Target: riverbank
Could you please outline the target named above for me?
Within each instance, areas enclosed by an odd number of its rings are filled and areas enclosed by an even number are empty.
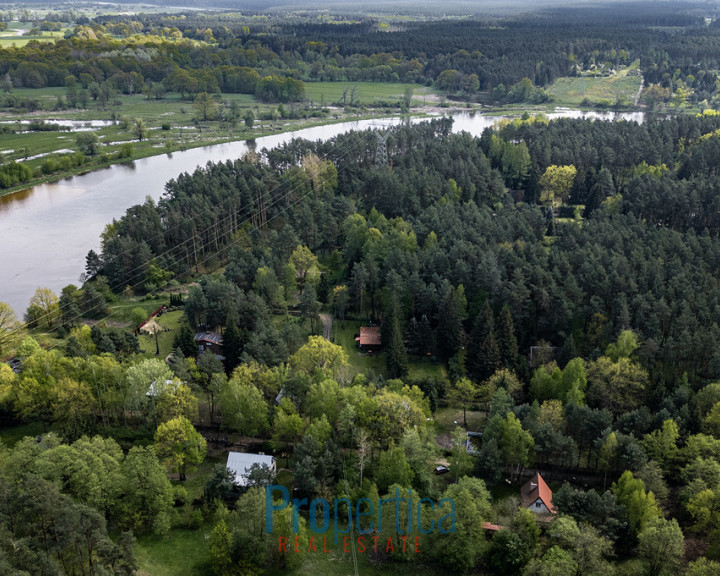
[[[477,105],[469,107],[462,102],[454,105],[442,104],[431,98],[431,104],[415,106],[403,113],[402,107],[381,106],[337,107],[315,108],[310,103],[306,109],[285,111],[282,105],[261,107],[242,95],[230,95],[227,105],[236,106],[235,116],[251,113],[254,118],[249,123],[236,118],[231,122],[224,120],[199,121],[187,116],[189,103],[178,98],[171,98],[166,102],[139,100],[143,97],[127,97],[122,111],[64,111],[52,112],[45,110],[21,116],[5,113],[0,114],[0,123],[15,128],[17,133],[4,135],[0,158],[7,162],[21,162],[29,166],[34,175],[31,179],[0,191],[0,196],[11,195],[39,185],[56,182],[74,176],[120,164],[128,164],[140,159],[208,146],[246,141],[308,128],[361,120],[403,117],[421,118],[480,109]],[[47,169],[48,160],[57,161],[76,150],[75,133],[61,130],[32,132],[21,130],[29,120],[36,122],[52,122],[82,130],[82,123],[92,122],[99,124],[91,128],[98,138],[97,154],[85,157],[84,163],[54,171]],[[133,134],[135,118],[142,120],[146,129],[142,141]],[[46,98],[55,96],[56,89],[44,90]],[[284,114],[297,117],[280,117]]]
[[[328,140],[343,132],[396,125],[402,122],[403,118],[396,116],[341,122],[259,137],[251,144],[244,141],[225,142],[139,159],[129,164],[118,164],[48,184],[41,184],[22,192],[0,198],[0,215],[3,249],[0,259],[0,284],[3,288],[0,300],[9,303],[15,310],[24,310],[38,286],[44,286],[58,292],[66,285],[76,283],[85,265],[85,258],[89,250],[99,251],[101,236],[106,225],[124,214],[130,206],[144,203],[147,197],[156,202],[163,196],[166,183],[184,172],[192,172],[196,167],[240,158],[254,147],[272,149],[293,138],[302,138],[310,140]],[[504,117],[489,117],[472,110],[452,114],[454,121],[453,131],[463,131],[479,137],[486,128],[493,126]],[[616,114],[611,119],[643,121],[642,113]],[[574,110],[567,110],[557,114],[576,117],[591,113]],[[426,119],[426,115],[409,118],[412,123]]]
[[[309,128],[368,120],[381,120],[391,118],[409,118],[418,119],[467,113],[478,114],[490,118],[543,114],[553,117],[567,116],[567,108],[551,103],[533,106],[523,105],[511,105],[491,107],[475,104],[456,102],[413,107],[409,113],[402,113],[398,110],[363,110],[359,112],[343,112],[317,119],[289,119],[281,123],[260,124],[260,128],[232,130],[225,136],[210,128],[181,140],[170,139],[165,135],[147,138],[142,141],[126,140],[110,143],[115,145],[130,144],[134,147],[132,155],[127,157],[116,156],[118,151],[92,157],[83,165],[35,178],[13,187],[0,190],[0,197],[16,194],[39,185],[57,182],[70,177],[108,168],[114,165],[127,165],[141,159],[215,145],[251,141],[268,136],[279,135]],[[587,114],[599,117],[619,114],[645,114],[640,107],[607,110],[598,110],[591,107],[578,107],[574,110],[578,115]],[[56,151],[38,154],[37,160],[61,153]]]

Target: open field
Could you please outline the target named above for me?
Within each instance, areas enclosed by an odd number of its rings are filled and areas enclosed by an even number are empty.
[[[347,353],[351,364],[355,373],[369,374],[371,370],[374,374],[382,375],[386,373],[385,355],[383,351],[370,353],[361,352],[356,345],[355,338],[359,333],[360,326],[368,326],[368,321],[348,320],[334,320],[331,338],[332,342],[343,347]],[[445,379],[447,374],[445,364],[434,359],[412,356],[408,356],[408,367],[409,371],[408,380],[415,380],[427,378]]]
[[[217,107],[223,111],[224,120],[211,119],[201,122],[192,100],[171,92],[159,101],[140,94],[114,96],[105,107],[89,98],[86,108],[68,108],[64,100],[66,93],[65,88],[13,89],[12,96],[35,99],[38,109],[32,112],[22,109],[0,111],[0,123],[14,130],[15,134],[3,134],[0,149],[0,161],[24,162],[33,170],[35,177],[31,180],[0,192],[6,194],[69,175],[96,169],[112,164],[201,146],[248,139],[320,125],[400,113],[398,98],[410,84],[385,84],[359,83],[359,97],[363,106],[374,103],[376,98],[397,103],[397,107],[377,109],[355,108],[350,110],[319,108],[316,101],[299,104],[274,104],[257,102],[253,95],[241,94],[216,95]],[[78,149],[75,130],[89,128],[78,123],[90,121],[103,121],[91,128],[99,139],[98,154],[88,157],[82,165],[53,170],[45,165],[49,157],[56,163]],[[21,121],[49,121],[71,127],[72,131],[22,131]],[[326,89],[330,95],[340,96],[345,83],[320,83],[316,85],[308,84],[310,93],[316,93],[319,99]],[[134,129],[136,119],[141,119],[147,129],[141,141]],[[255,119],[252,126],[247,126],[243,118],[251,111]],[[415,97],[412,105],[423,104]],[[429,88],[417,87],[428,93]]]
[[[547,88],[547,92],[552,96],[554,105],[578,106],[583,105],[614,105],[618,102],[627,105],[633,105],[641,85],[641,75],[629,73],[638,69],[639,61],[611,76],[605,77],[573,77],[559,78]]]
[[[138,574],[144,576],[204,576],[213,572],[210,561],[209,535],[212,529],[211,525],[204,525],[198,529],[174,529],[164,536],[147,536],[138,539],[135,549],[135,554],[139,569]]]
[[[455,408],[448,407],[437,409],[433,416],[437,428],[439,432],[451,433],[456,427],[455,422],[462,426],[463,422],[463,412],[462,408]],[[487,413],[478,411],[468,410],[466,412],[468,428],[467,429],[473,431],[482,431],[486,425],[487,417]]]
[[[306,82],[305,86],[307,98],[317,103],[332,104],[342,100],[343,92],[345,92],[348,104],[354,88],[358,102],[364,105],[370,105],[378,101],[388,102],[393,101],[401,101],[404,97],[405,91],[409,88],[413,94],[413,105],[421,105],[425,102],[431,102],[440,98],[441,93],[434,88],[416,84],[400,83],[352,82]]]
[[[334,320],[332,330],[331,341],[336,344],[342,346],[347,353],[355,373],[362,373],[367,374],[371,371],[376,374],[383,374],[386,370],[384,353],[366,353],[360,352],[355,343],[355,336],[359,334],[360,326],[368,326],[368,321],[344,320]]]
[[[7,29],[0,32],[0,48],[5,48],[13,46],[20,47],[26,45],[29,41],[34,40],[46,42],[53,41],[58,38],[62,38],[65,33],[65,29],[57,31],[39,31],[39,34],[27,35],[26,33],[33,27],[32,23],[10,22]]]
[[[158,334],[158,343],[160,351],[159,358],[164,358],[173,350],[172,346],[173,340],[179,329],[182,322],[183,314],[182,310],[178,310],[165,313],[161,317],[156,318],[156,322],[162,326],[164,331]],[[141,350],[147,357],[155,357],[156,346],[155,337],[151,335],[141,332],[138,337]]]

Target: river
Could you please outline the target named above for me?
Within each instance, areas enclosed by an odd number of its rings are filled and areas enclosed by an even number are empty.
[[[116,165],[0,197],[0,301],[10,304],[20,318],[26,309],[30,298],[38,287],[47,287],[59,294],[61,288],[71,283],[80,285],[79,278],[84,269],[86,253],[92,249],[98,251],[100,234],[109,222],[122,216],[130,206],[143,202],[147,195],[158,201],[164,191],[164,184],[181,173],[193,171],[198,165],[241,157],[249,149],[245,141],[239,141],[149,157],[126,165]],[[315,127],[259,138],[255,141],[257,149],[272,148],[293,138],[325,140],[347,131],[395,125],[402,121],[397,118],[348,122]],[[502,118],[462,113],[454,115],[454,132],[465,131],[477,136]],[[608,120],[622,119],[643,122],[643,113],[584,112],[560,109],[547,117],[584,117]]]

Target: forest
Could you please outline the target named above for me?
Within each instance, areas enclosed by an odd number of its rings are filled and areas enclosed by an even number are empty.
[[[474,16],[467,19],[387,18],[329,13],[318,17],[312,12],[287,15],[269,12],[108,15],[87,18],[70,11],[50,13],[33,23],[39,27],[48,22],[69,26],[64,38],[53,43],[30,42],[26,46],[5,48],[0,59],[0,74],[15,87],[66,86],[69,77],[90,91],[109,83],[114,90],[126,93],[152,91],[154,85],[185,94],[210,93],[257,93],[274,102],[303,100],[302,84],[278,88],[277,82],[351,81],[406,82],[436,86],[459,98],[478,98],[478,92],[488,92],[497,100],[522,101],[528,95],[510,89],[524,79],[543,89],[559,77],[601,74],[640,59],[648,96],[659,103],[677,93],[696,103],[717,97],[718,28],[711,8],[701,13],[695,5],[682,3],[630,3],[620,11],[605,7],[548,8],[534,13],[500,17]],[[12,12],[3,12],[0,16],[7,20]]]
[[[19,442],[2,453],[4,549],[20,537],[25,548],[4,557],[9,570],[27,570],[28,562],[71,567],[93,560],[115,575],[133,570],[133,539],[183,527],[209,531],[211,563],[218,574],[255,573],[262,565],[290,571],[312,558],[278,552],[274,535],[256,533],[251,520],[262,522],[264,471],[239,495],[222,465],[213,469],[200,496],[190,499],[181,480],[202,462],[218,431],[289,454],[293,485],[309,496],[375,499],[398,490],[460,502],[452,541],[436,533],[423,540],[432,567],[469,573],[553,574],[566,569],[583,574],[675,573],[690,560],[687,574],[714,574],[718,557],[718,409],[720,402],[717,310],[720,243],[713,207],[718,178],[709,157],[720,132],[720,114],[708,113],[643,122],[525,119],[506,121],[477,138],[452,132],[449,118],[397,127],[387,135],[385,156],[373,131],[347,133],[329,142],[297,141],[232,162],[208,165],[167,183],[164,198],[133,207],[104,231],[102,254],[89,253],[85,287],[68,286],[59,297],[34,300],[34,323],[66,333],[63,345],[45,351],[30,335],[19,342],[20,371],[2,365],[2,398],[8,419],[40,419],[53,433]],[[182,300],[183,320],[169,361],[139,356],[134,333],[109,326],[82,326],[79,318],[102,317],[113,292],[138,293],[200,275]],[[353,352],[318,336],[323,310],[339,321],[355,317],[381,324],[384,364],[382,370],[353,370]],[[525,468],[555,475],[558,518],[546,527],[496,494],[504,479],[518,484]],[[472,455],[466,451],[462,426],[446,433],[455,440],[442,449],[435,420],[449,406],[478,421],[483,443]],[[198,351],[192,335],[200,328],[222,331],[224,363]],[[413,365],[428,354],[448,367],[445,377],[412,376]],[[384,552],[366,560],[386,569],[419,561],[413,553]],[[80,519],[55,515],[56,501],[68,501],[68,515],[87,516],[88,535],[62,532]],[[18,483],[46,495],[31,509],[14,507]],[[431,470],[444,451],[451,474],[435,477]],[[51,522],[52,552],[38,536],[43,522]],[[482,522],[497,523],[504,528],[488,538]],[[134,478],[139,460],[145,480]]]
[[[267,89],[266,99],[299,99],[307,81],[356,78],[443,84],[449,95],[543,98],[544,87],[556,77],[602,71],[638,60],[645,85],[644,121],[549,119],[542,113],[501,120],[478,137],[454,131],[451,117],[341,134],[327,141],[294,140],[275,149],[252,149],[243,158],[200,166],[167,182],[161,199],[136,205],[104,228],[100,250],[88,252],[82,281],[57,293],[39,287],[22,320],[0,302],[0,573],[15,576],[214,574],[220,576],[365,573],[372,574],[555,576],[718,575],[720,565],[720,115],[717,109],[717,25],[686,4],[665,4],[622,12],[590,7],[503,18],[396,21],[386,29],[374,18],[320,21],[300,14],[287,20],[221,13],[100,17],[80,23],[64,41],[1,50],[0,71],[12,85],[56,85],[79,90],[151,90],[157,83],[187,94]],[[320,555],[313,549],[316,525],[307,500],[346,501],[343,512],[400,497],[417,502],[423,519],[386,507],[378,515],[393,528],[369,536],[420,542],[421,553],[408,546],[343,549],[343,543]],[[538,472],[549,482],[554,509],[548,518],[520,505],[520,488]],[[226,465],[230,450],[273,455],[278,469],[255,465],[240,479]],[[276,514],[273,532],[266,528],[267,484],[280,485],[300,500]],[[648,113],[660,101],[698,105],[677,115]],[[380,350],[358,349],[363,328],[379,328]],[[444,512],[431,503],[453,501],[453,532],[438,531]],[[344,516],[326,532],[353,530]],[[23,177],[20,163],[6,177]],[[278,537],[295,543],[283,550]]]

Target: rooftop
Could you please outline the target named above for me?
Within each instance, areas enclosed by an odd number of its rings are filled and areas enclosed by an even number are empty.
[[[521,502],[523,507],[529,506],[539,498],[548,509],[554,514],[555,510],[552,501],[552,492],[538,472],[534,477],[521,488],[520,492]]]
[[[381,333],[379,327],[360,327],[359,346],[381,346]]]
[[[222,345],[222,336],[215,332],[200,332],[195,334],[194,339],[196,341],[208,342],[212,344],[218,345]]]
[[[235,480],[237,485],[245,486],[247,482],[244,476],[253,464],[257,464],[261,465],[264,464],[271,468],[275,467],[275,457],[260,454],[233,452],[228,453],[227,468],[235,473]]]

